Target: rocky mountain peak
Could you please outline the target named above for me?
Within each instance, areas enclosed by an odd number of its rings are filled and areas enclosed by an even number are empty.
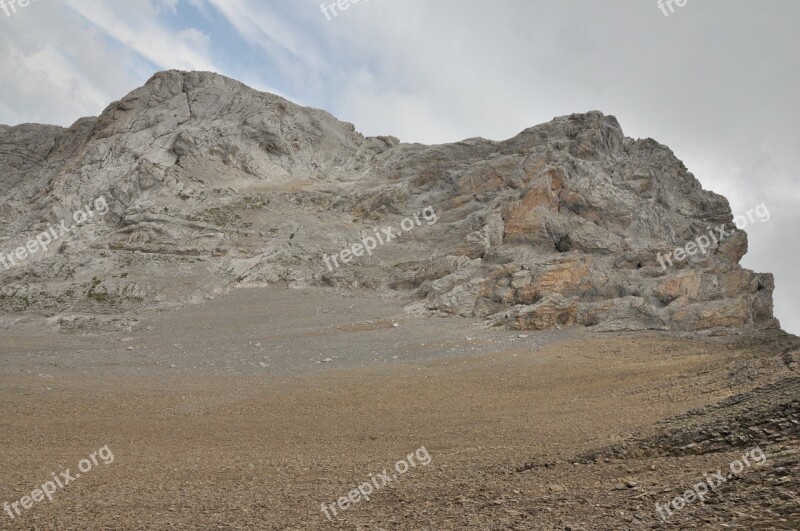
[[[772,277],[743,270],[738,263],[747,249],[746,233],[736,230],[727,200],[706,190],[668,148],[653,141],[626,138],[616,118],[597,111],[560,117],[501,142],[479,139],[434,146],[401,143],[391,136],[367,138],[325,111],[302,107],[213,73],[168,71],[155,74],[145,85],[108,106],[99,117],[80,120],[67,129],[37,125],[0,127],[0,253],[12,253],[51,224],[70,218],[76,210],[103,196],[109,212],[65,234],[58,243],[0,271],[0,305],[4,310],[49,312],[57,320],[66,313],[98,313],[199,301],[227,289],[283,282],[294,288],[361,291],[408,300],[407,311],[417,314],[483,317],[489,324],[526,329],[584,325],[601,330],[636,329],[718,332],[778,326],[772,315]],[[369,253],[343,260],[358,243],[390,226],[403,235]],[[679,261],[674,252],[709,234],[709,245]],[[435,222],[419,222],[424,211],[435,212]],[[413,230],[397,229],[417,215]]]

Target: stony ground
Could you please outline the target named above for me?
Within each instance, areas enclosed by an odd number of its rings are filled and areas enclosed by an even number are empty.
[[[139,327],[126,333],[56,334],[43,322],[28,319],[0,337],[0,454],[0,501],[15,502],[62,470],[76,471],[79,461],[106,444],[113,453],[114,463],[98,466],[15,518],[0,514],[1,529],[800,529],[798,498],[798,376],[795,338],[782,335],[687,340],[664,334],[589,334],[575,328],[529,333],[487,330],[477,320],[408,318],[397,303],[278,289],[243,290],[185,310],[135,315]],[[701,502],[691,503],[662,523],[655,509],[757,446],[768,456],[763,465],[749,467]],[[424,445],[431,458],[328,521],[321,509]]]

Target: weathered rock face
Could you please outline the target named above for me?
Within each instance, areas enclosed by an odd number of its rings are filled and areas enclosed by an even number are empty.
[[[97,117],[82,119],[68,129],[40,125],[0,126],[0,253],[7,254],[101,195],[111,210],[63,236],[56,244],[7,270],[0,264],[0,308],[7,311],[110,313],[141,306],[197,301],[229,287],[284,282],[293,287],[373,290],[381,296],[408,297],[408,311],[416,314],[478,316],[492,323],[526,330],[579,325],[605,330],[666,329],[681,331],[726,331],[779,326],[772,315],[773,276],[743,270],[738,263],[747,250],[747,235],[735,229],[727,200],[704,189],[669,149],[653,141],[626,138],[615,118],[595,112],[558,118],[499,143],[478,138],[436,147],[401,143],[393,137],[366,138],[324,111],[304,108],[215,74],[173,71],[160,73]],[[403,235],[339,267],[327,267],[323,256],[334,255],[389,225]],[[729,234],[702,252],[663,268],[660,259],[720,225]],[[404,234],[399,222],[431,206],[437,222],[423,221]]]

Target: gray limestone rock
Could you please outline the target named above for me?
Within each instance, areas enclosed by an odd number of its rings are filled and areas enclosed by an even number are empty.
[[[404,297],[412,314],[484,317],[492,324],[525,329],[580,325],[606,330],[660,329],[687,332],[726,332],[779,326],[772,314],[773,276],[745,271],[738,263],[747,250],[747,234],[736,229],[727,199],[704,189],[668,148],[652,140],[627,139],[616,119],[596,111],[557,118],[500,143],[479,138],[443,145],[404,144],[389,136],[368,138],[324,111],[306,108],[210,72],[162,72],[94,118],[81,119],[69,128],[30,124],[0,127],[0,257],[12,256],[13,266],[0,265],[0,311],[110,315],[134,308],[196,302],[228,288],[284,283],[292,287],[372,291],[379,297]],[[73,212],[103,196],[109,208],[23,259],[14,259],[14,252],[65,219],[72,226]],[[390,227],[400,236],[346,261],[340,253]],[[672,254],[716,227],[728,235],[680,262]],[[419,215],[428,206],[435,212],[435,222]],[[336,267],[325,257],[338,256]],[[412,229],[400,228],[410,218]]]

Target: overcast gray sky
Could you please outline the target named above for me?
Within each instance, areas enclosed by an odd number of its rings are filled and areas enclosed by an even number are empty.
[[[628,137],[651,137],[671,147],[706,187],[728,197],[736,215],[765,202],[772,215],[770,221],[747,226],[751,248],[743,263],[749,268],[777,274],[776,312],[786,330],[800,333],[800,284],[795,273],[800,192],[796,171],[800,166],[800,30],[800,0],[688,0],[687,5],[659,8],[658,0],[362,0],[344,10],[322,12],[320,0],[37,0],[22,8],[5,0],[8,15],[0,4],[0,123],[40,122],[68,125],[81,116],[98,114],[110,102],[145,82],[154,71],[172,68],[212,70],[307,105],[324,108],[368,135],[391,134],[409,142],[440,143],[476,136],[500,140],[557,116],[596,109],[617,116]]]

